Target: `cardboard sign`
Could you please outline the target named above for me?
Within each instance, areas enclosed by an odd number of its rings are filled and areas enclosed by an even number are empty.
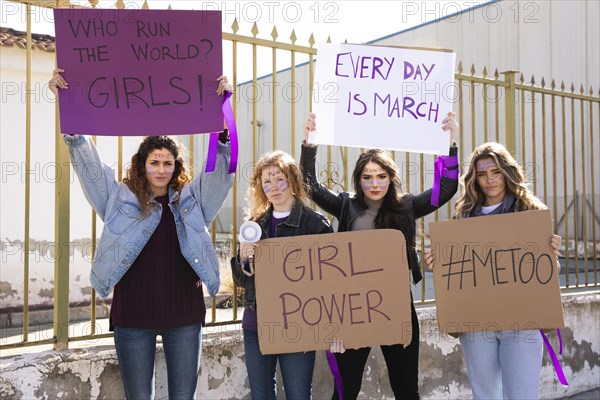
[[[445,51],[364,45],[338,44],[323,44],[318,46],[318,55],[315,74],[315,94],[313,98],[313,109],[317,116],[318,131],[311,134],[308,140],[312,143],[357,147],[378,148],[434,154],[446,154],[449,146],[449,134],[441,130],[441,122],[451,110],[454,96],[454,72],[455,54],[449,50]]]
[[[169,135],[214,132],[223,128],[223,115],[221,109],[221,97],[216,95],[217,79],[222,74],[221,13],[217,11],[207,11],[83,9],[55,9],[55,22],[58,66],[66,71],[63,75],[69,84],[69,90],[59,90],[61,132],[72,134],[115,135],[128,136],[153,135]]]
[[[257,249],[255,271],[259,343],[262,354],[274,354],[329,349],[333,337],[342,339],[346,348],[358,348],[366,346],[410,343],[412,335],[409,276],[404,235],[398,230],[379,229],[375,230],[269,239],[260,242]]]
[[[435,257],[434,280],[439,331],[447,333],[499,330],[519,330],[544,329],[564,327],[564,323],[558,275],[557,260],[550,247],[550,238],[553,233],[550,209],[436,222],[430,224],[432,251]]]

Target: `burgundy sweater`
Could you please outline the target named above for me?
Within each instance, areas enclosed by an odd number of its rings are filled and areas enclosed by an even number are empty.
[[[163,206],[160,223],[135,261],[115,287],[110,316],[110,326],[134,328],[155,329],[175,328],[204,322],[206,311],[202,286],[199,282],[199,278],[181,253],[173,214],[168,206],[168,194],[154,199]]]

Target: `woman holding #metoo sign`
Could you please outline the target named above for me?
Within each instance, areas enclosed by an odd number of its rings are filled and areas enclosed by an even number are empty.
[[[356,193],[334,193],[318,182],[315,170],[316,146],[307,143],[309,132],[316,129],[316,116],[310,112],[304,126],[305,140],[302,145],[301,162],[305,180],[309,187],[309,195],[319,207],[335,216],[339,222],[338,232],[372,229],[399,229],[406,237],[408,261],[414,284],[418,283],[422,277],[415,248],[416,220],[433,212],[452,198],[458,187],[458,172],[457,149],[455,142],[458,126],[455,120],[455,115],[452,111],[442,122],[442,130],[450,132],[450,149],[449,156],[442,156],[435,161],[443,164],[440,182],[434,184],[437,190],[431,189],[417,195],[401,192],[401,183],[397,166],[389,153],[381,150],[373,149],[361,154],[358,159],[353,174],[353,182]],[[412,328],[412,342],[407,346],[400,345],[381,346],[388,369],[389,379],[396,399],[419,399],[418,382],[419,325],[414,307],[411,302]],[[356,399],[360,391],[363,373],[370,350],[368,347],[335,353],[342,381],[343,399]],[[337,386],[331,399],[339,400]]]
[[[213,297],[220,286],[219,264],[207,227],[216,216],[233,184],[234,175],[228,173],[230,148],[225,130],[219,137],[218,157],[214,173],[200,173],[193,181],[187,173],[179,146],[168,136],[145,137],[134,155],[123,182],[117,182],[114,170],[102,162],[94,144],[87,136],[65,135],[73,167],[88,201],[105,224],[93,261],[91,276],[92,285],[103,298],[114,289],[110,317],[125,394],[128,399],[154,399],[154,365],[157,335],[161,335],[167,366],[169,399],[194,399],[200,363],[202,328],[206,312],[202,281]],[[60,74],[64,70],[56,69],[49,83],[50,89],[57,95],[57,89],[66,89],[68,84]],[[217,95],[233,90],[223,75],[219,80]]]
[[[459,337],[464,352],[470,382],[475,399],[539,399],[539,386],[543,347],[540,332],[531,330],[516,330],[514,331],[493,331],[461,333]],[[463,194],[457,202],[455,218],[466,218],[510,213],[531,210],[538,210],[548,208],[527,188],[524,172],[522,168],[503,145],[491,142],[477,147],[471,155],[467,172],[461,179]],[[561,238],[557,234],[548,239],[554,252],[558,257]],[[425,260],[430,269],[434,268],[435,261],[432,253],[426,253]]]
[[[258,161],[251,179],[248,194],[250,205],[248,211],[248,219],[257,222],[262,231],[261,239],[327,233],[333,232],[329,222],[325,217],[306,206],[307,197],[300,168],[294,159],[288,154],[281,151],[275,151],[264,156]],[[246,365],[253,400],[276,400],[276,365],[279,360],[286,398],[290,400],[307,400],[311,398],[315,352],[291,353],[272,355],[263,355],[259,348],[259,333],[257,321],[256,295],[254,272],[249,258],[255,254],[256,243],[242,242],[239,254],[231,260],[233,278],[237,285],[245,289],[244,296],[244,312],[242,322]]]

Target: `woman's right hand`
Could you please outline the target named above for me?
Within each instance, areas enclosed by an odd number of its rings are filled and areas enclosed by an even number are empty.
[[[316,130],[316,116],[313,112],[309,112],[307,118],[307,119],[303,126],[304,135],[304,139],[306,143],[308,143],[309,133]]]
[[[242,263],[244,263],[248,260],[250,256],[254,256],[257,243],[245,242],[241,242],[240,249],[240,259]]]
[[[57,68],[53,70],[53,74],[52,77],[49,82],[49,89],[56,95],[54,96],[58,96],[58,88],[63,89],[68,89],[68,84],[66,80],[60,75],[63,72],[65,72],[65,70],[58,68]]]
[[[425,263],[430,271],[434,271],[435,261],[433,254],[430,252],[425,252],[424,255],[424,259]]]
[[[337,338],[333,338],[330,347],[330,352],[333,353],[344,353],[345,351],[344,345],[342,340]]]

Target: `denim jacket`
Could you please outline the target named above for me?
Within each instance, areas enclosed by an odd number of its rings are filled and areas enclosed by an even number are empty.
[[[143,219],[136,195],[124,184],[115,180],[115,171],[102,162],[94,144],[88,137],[77,135],[65,135],[64,140],[68,144],[72,164],[88,201],[104,223],[102,234],[94,256],[90,278],[92,285],[102,297],[108,296],[118,282],[136,259],[160,222],[163,207],[155,202],[151,207],[150,214]],[[209,295],[214,297],[220,285],[219,262],[207,227],[216,216],[233,184],[234,174],[228,174],[228,167],[230,150],[229,145],[219,143],[217,164],[214,173],[201,173],[189,184],[185,185],[180,195],[169,186],[169,206],[174,217],[181,252],[208,289]]]

